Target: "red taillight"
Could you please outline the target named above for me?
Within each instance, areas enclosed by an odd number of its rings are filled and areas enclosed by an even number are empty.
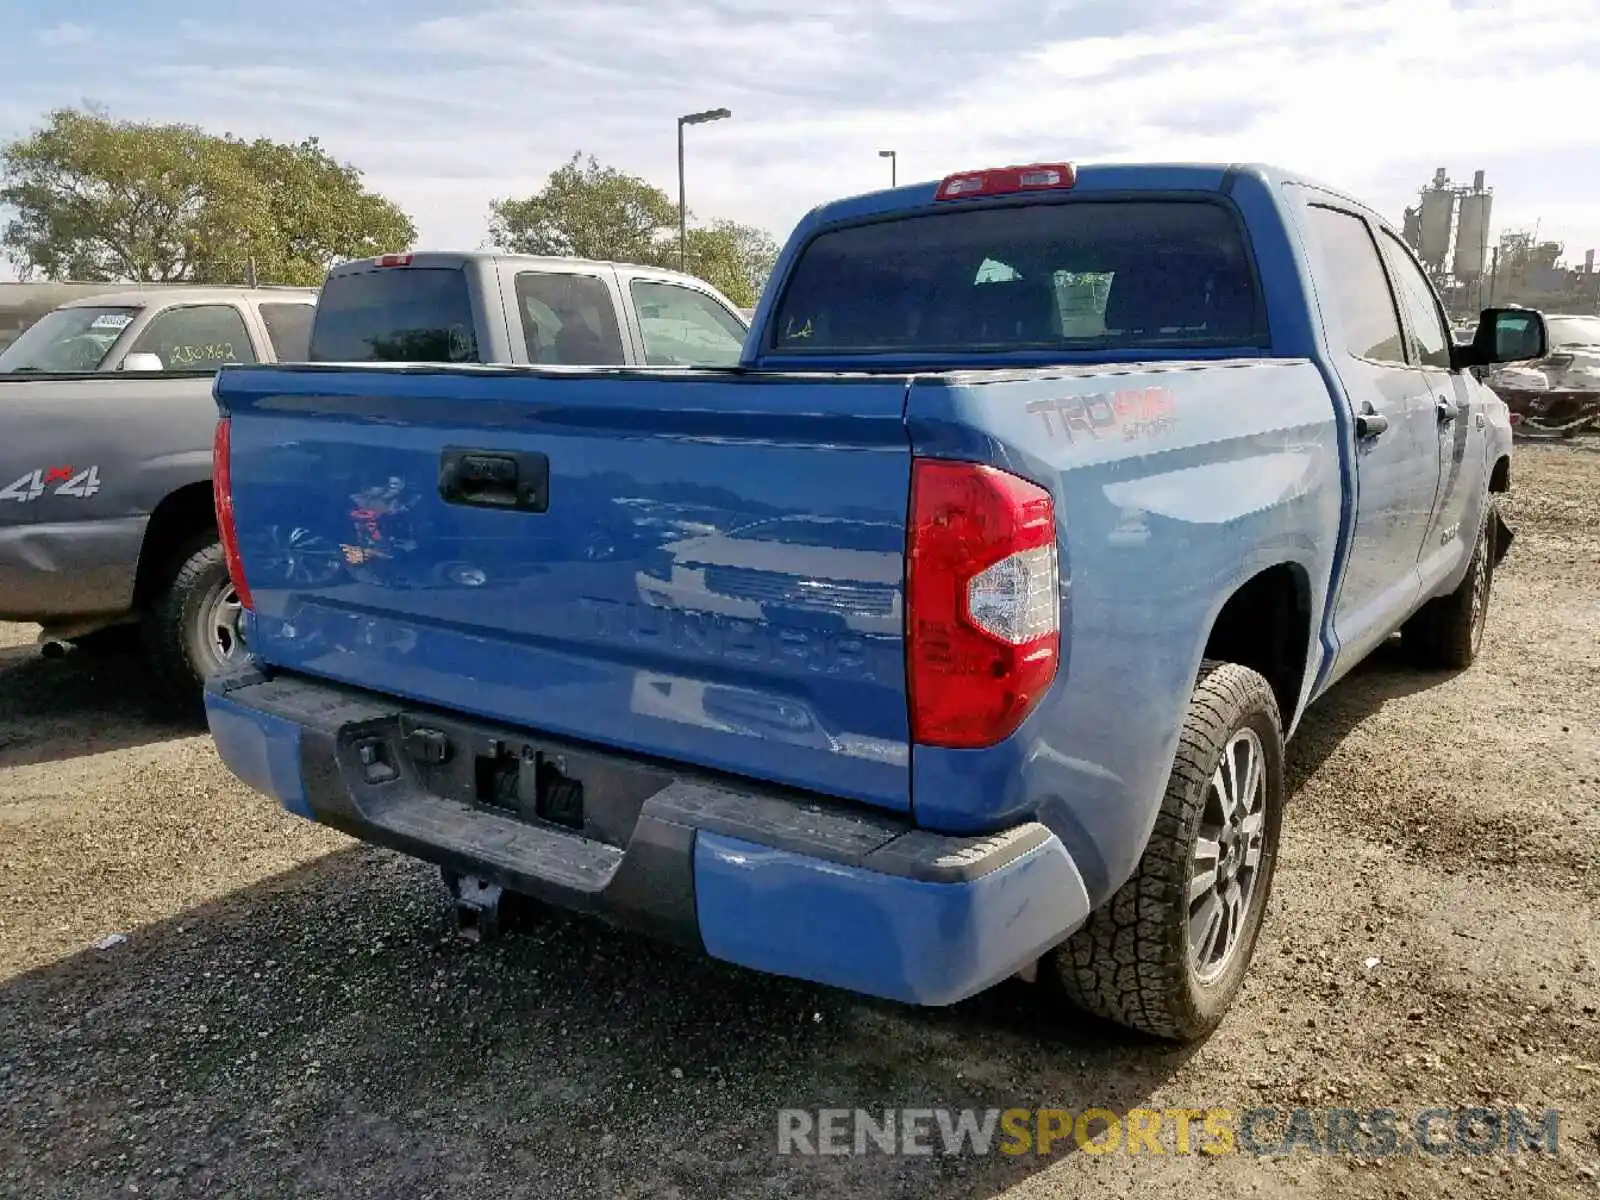
[[[935,196],[936,200],[967,199],[996,195],[1045,190],[1063,190],[1072,188],[1076,182],[1076,168],[1070,163],[1059,163],[988,169],[949,176],[941,182]]]
[[[226,416],[218,420],[214,436],[212,480],[216,521],[229,575],[240,602],[245,609],[253,610],[253,600],[247,584],[239,550],[234,516],[231,477],[231,420]]]
[[[376,266],[380,268],[408,266],[412,264],[414,255],[408,253],[395,253],[379,256],[376,261]]]
[[[1053,500],[1044,488],[995,468],[969,463],[918,458],[913,464],[911,512],[908,531],[907,654],[912,739],[919,744],[958,748],[989,747],[1010,735],[1041,699],[1055,677],[1060,654],[1059,577]]]

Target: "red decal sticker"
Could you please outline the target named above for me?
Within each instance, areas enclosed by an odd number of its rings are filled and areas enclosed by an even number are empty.
[[[43,480],[46,485],[59,481],[69,481],[73,478],[74,470],[72,466],[50,467]]]

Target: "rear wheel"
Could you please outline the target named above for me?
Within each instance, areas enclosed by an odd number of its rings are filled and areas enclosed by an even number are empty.
[[[221,546],[214,537],[197,538],[176,556],[177,567],[142,619],[144,645],[157,695],[168,702],[190,706],[198,703],[205,679],[244,653],[240,633],[242,606],[227,570]]]
[[[1206,1035],[1218,1025],[1240,989],[1256,943],[1274,875],[1285,797],[1281,721],[1272,688],[1261,675],[1235,663],[1204,662],[1184,722],[1174,767],[1148,844],[1134,874],[1048,962],[1050,975],[1079,1006],[1095,1014],[1158,1037],[1186,1042]]]
[[[1423,669],[1460,670],[1471,666],[1480,652],[1488,614],[1496,558],[1497,514],[1492,498],[1485,506],[1484,517],[1466,574],[1458,588],[1448,595],[1431,600],[1407,621],[1402,631],[1402,643],[1410,659]]]

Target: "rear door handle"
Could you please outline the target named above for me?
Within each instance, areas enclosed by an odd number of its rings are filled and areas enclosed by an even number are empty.
[[[1375,438],[1389,429],[1389,420],[1374,410],[1370,402],[1365,402],[1361,413],[1355,417],[1355,426],[1358,439]]]
[[[448,504],[541,513],[549,509],[549,463],[544,453],[456,447],[445,447],[441,454],[438,485],[441,498]]]
[[[1460,413],[1457,405],[1441,397],[1436,400],[1436,411],[1439,423],[1443,425],[1453,423]]]

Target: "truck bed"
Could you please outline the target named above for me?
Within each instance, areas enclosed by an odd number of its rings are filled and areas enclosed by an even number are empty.
[[[219,377],[216,396],[231,425],[232,500],[254,611],[245,635],[254,654],[272,668],[346,684],[541,734],[903,812],[937,828],[982,832],[1033,811],[1041,788],[1103,793],[1106,803],[1155,794],[1220,582],[1296,557],[1325,588],[1334,547],[1301,545],[1297,529],[1338,526],[1339,488],[1329,396],[1311,365],[1285,360],[902,374],[566,372],[510,367],[233,367]],[[984,456],[1049,488],[1063,517],[1061,676],[1030,727],[989,751],[912,748],[907,711],[904,573],[912,455]],[[442,468],[472,452],[516,457],[541,493],[519,507],[443,496]],[[1181,551],[1202,590],[1151,572]],[[1071,745],[1078,760],[1058,782],[1039,750]],[[1142,714],[1153,729],[1107,727],[1101,705]],[[1152,652],[1129,657],[1127,640],[1143,638]]]

